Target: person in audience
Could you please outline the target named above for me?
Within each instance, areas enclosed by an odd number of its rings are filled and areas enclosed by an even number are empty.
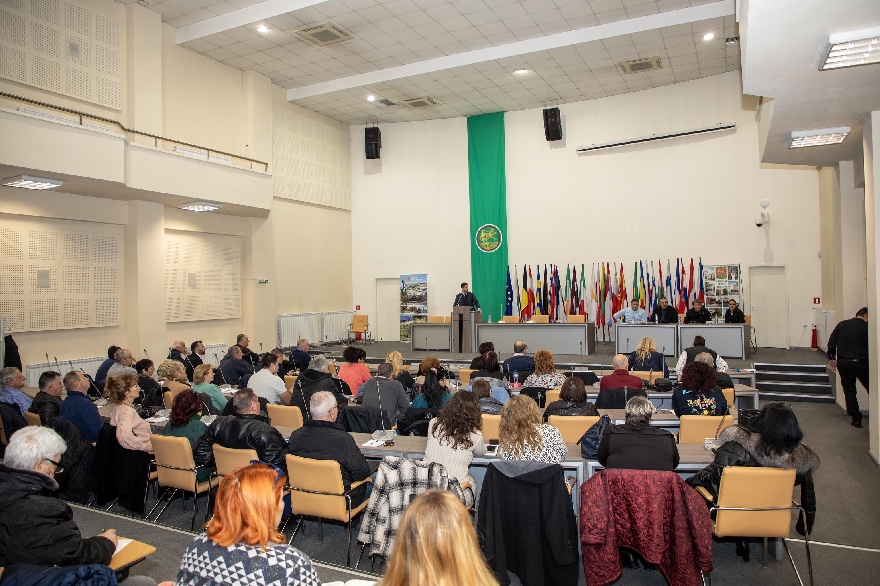
[[[166,358],[160,365],[158,369],[158,374],[161,381],[161,386],[168,389],[171,393],[172,402],[178,393],[191,388],[186,376],[184,365],[180,362]]]
[[[428,463],[436,462],[444,465],[450,478],[456,478],[463,487],[466,483],[471,487],[464,490],[467,507],[474,506],[476,482],[468,470],[474,456],[480,457],[485,454],[486,448],[481,431],[482,423],[482,414],[478,398],[473,393],[461,392],[453,395],[447,404],[429,423],[427,437],[427,445],[423,462]]]
[[[155,369],[153,361],[149,359],[142,359],[135,364],[135,369],[138,374],[138,384],[144,394],[141,403],[144,408],[147,409],[154,407],[159,408],[164,408],[163,397],[163,392],[161,386],[154,377]]]
[[[448,491],[430,490],[413,499],[402,516],[394,544],[394,551],[381,582],[383,586],[498,586],[498,582],[482,555],[474,526],[465,507],[455,495]]]
[[[570,377],[565,379],[560,392],[560,399],[547,404],[543,416],[544,423],[548,421],[549,416],[593,416],[600,415],[593,402],[587,402],[587,393],[583,380],[577,377]]]
[[[67,392],[67,396],[59,408],[59,417],[74,423],[83,434],[87,442],[92,443],[96,442],[103,425],[103,421],[96,406],[88,397],[87,393],[91,383],[81,371],[70,371],[64,377],[63,381]]]
[[[127,374],[115,376],[108,376],[105,385],[105,393],[110,401],[116,405],[110,418],[110,424],[116,427],[116,436],[120,446],[127,449],[152,452],[152,446],[150,438],[151,432],[150,425],[139,416],[132,406],[133,402],[140,394],[141,390],[138,385],[137,376]]]
[[[309,368],[311,357],[309,353],[310,345],[307,339],[302,338],[297,341],[296,347],[290,351],[290,361],[295,364],[300,371],[303,371]]]
[[[358,402],[362,403],[364,407],[382,409],[387,413],[389,422],[392,426],[397,424],[397,419],[410,405],[408,398],[402,384],[393,378],[393,364],[386,362],[378,365],[376,376],[365,382],[358,391]]]
[[[473,358],[470,365],[470,369],[474,370],[478,370],[480,367],[480,363],[482,358],[486,353],[490,351],[494,352],[495,350],[494,343],[490,341],[488,342],[484,342],[479,345],[479,356]]]
[[[417,408],[438,409],[446,405],[451,396],[446,385],[446,378],[447,374],[445,369],[440,367],[429,369],[425,376],[422,388],[422,392],[413,399],[411,407]]]
[[[546,350],[540,350],[534,355],[535,369],[533,374],[528,376],[523,383],[523,387],[541,387],[547,389],[558,389],[562,387],[566,377],[561,373],[556,371],[552,353]]]
[[[7,367],[0,370],[0,402],[15,405],[19,408],[23,418],[25,412],[32,406],[33,399],[21,390],[25,387],[26,378],[18,368],[12,367]]]
[[[758,416],[750,420],[740,420],[739,424],[727,428],[719,434],[722,444],[716,451],[714,461],[686,481],[692,487],[703,487],[717,500],[720,482],[724,468],[728,466],[753,466],[796,469],[796,484],[801,486],[801,504],[806,513],[806,528],[803,519],[799,517],[796,529],[803,536],[806,530],[811,533],[816,513],[816,497],[812,473],[819,468],[819,458],[803,441],[803,434],[792,408],[782,403],[775,402],[764,405]],[[748,561],[748,543],[745,539],[737,540],[737,554],[742,556]]]
[[[266,399],[269,403],[286,405],[290,403],[290,393],[287,389],[284,381],[278,377],[278,371],[280,367],[281,360],[274,354],[270,352],[263,355],[260,361],[261,369],[251,376],[248,382],[248,388],[252,389],[258,396]]]
[[[506,373],[535,371],[535,359],[527,355],[528,347],[524,341],[519,340],[514,343],[514,355],[504,361],[502,367],[502,371]]]
[[[293,388],[290,402],[291,406],[299,406],[306,421],[309,417],[309,404],[312,394],[321,391],[327,391],[333,393],[341,407],[349,402],[342,392],[340,383],[329,374],[329,364],[325,356],[317,355],[312,358],[309,368],[299,374]]]
[[[668,369],[663,352],[658,352],[656,342],[653,338],[645,336],[641,339],[634,352],[628,356],[628,367],[630,371],[642,371],[662,373],[664,377],[668,377]]]
[[[214,378],[214,373],[212,365],[208,364],[200,364],[194,369],[193,378],[193,388],[191,389],[197,393],[203,393],[208,395],[214,407],[218,410],[222,411],[226,406],[228,400],[223,394],[220,388],[213,384]]]
[[[607,468],[674,471],[680,461],[675,437],[671,432],[650,425],[650,420],[656,409],[649,399],[641,396],[634,396],[626,404],[625,411],[626,415],[625,424],[607,427],[598,446],[597,458],[600,464]]]
[[[687,324],[691,323],[704,324],[711,320],[711,315],[708,310],[704,307],[703,302],[699,299],[694,299],[691,304],[691,308],[687,310],[684,318],[683,323]]]
[[[102,384],[106,378],[109,368],[116,363],[115,354],[120,347],[113,345],[109,347],[107,352],[108,358],[104,360],[97,370],[94,379],[97,384]]]
[[[59,464],[67,446],[63,439],[51,428],[30,426],[18,431],[10,438],[0,470],[0,567],[20,563],[47,565],[109,564],[117,543],[115,530],[109,529],[94,537],[83,538],[73,519],[73,512],[68,504],[52,495],[60,489],[53,475],[63,469]]]
[[[45,371],[40,375],[38,385],[40,390],[34,397],[31,405],[28,411],[39,415],[41,424],[45,425],[46,421],[53,417],[57,417],[62,403],[60,397],[63,387],[60,373],[53,371]]]
[[[419,367],[418,376],[424,376],[429,370],[433,368],[435,369],[440,368],[441,364],[438,358],[434,357],[425,357],[421,362]]]
[[[613,321],[616,323],[621,321],[622,317],[626,324],[640,323],[647,323],[648,318],[647,313],[644,309],[640,307],[640,301],[637,299],[632,299],[629,307],[624,308],[612,315]]]
[[[277,429],[258,418],[260,411],[260,404],[257,395],[250,389],[241,389],[235,393],[232,400],[235,412],[234,416],[218,416],[199,439],[193,451],[196,465],[214,465],[213,447],[215,443],[227,448],[238,449],[254,449],[261,461],[270,463],[281,468],[285,468],[284,456],[286,452],[286,443]]]
[[[284,352],[279,346],[269,351],[278,358],[278,362],[279,366],[278,369],[277,376],[283,381],[288,371],[293,369],[291,364],[286,359]]]
[[[401,353],[397,351],[391,351],[386,357],[386,362],[392,364],[393,370],[391,379],[392,378],[397,381],[403,386],[405,390],[411,390],[415,384],[415,380],[410,373],[408,365],[405,364]]]
[[[745,323],[745,316],[742,310],[738,306],[736,299],[728,299],[728,308],[725,313],[724,318],[724,323],[742,324]]]
[[[234,345],[228,349],[226,356],[220,362],[219,366],[223,379],[223,383],[228,384],[235,388],[240,387],[243,377],[254,375],[254,370],[250,363],[244,361],[242,350],[239,346]]]
[[[241,359],[249,365],[252,372],[254,372],[259,363],[259,355],[249,348],[249,337],[245,334],[239,334],[237,337],[236,345],[241,349],[242,357]]]
[[[471,386],[471,390],[477,399],[482,413],[486,414],[499,415],[505,403],[503,403],[491,395],[492,388],[489,382],[485,379],[481,379],[474,382]]]
[[[686,349],[681,353],[675,368],[676,372],[681,373],[683,368],[695,360],[697,355],[704,352],[709,353],[715,361],[715,366],[714,370],[726,373],[728,369],[728,363],[714,351],[705,346],[706,342],[704,337],[698,335],[694,337],[693,346]]]
[[[536,402],[530,397],[523,395],[512,396],[502,409],[499,431],[499,455],[504,460],[529,460],[550,463],[561,463],[567,455],[568,449],[558,429],[541,421],[541,415]]]
[[[497,354],[493,351],[488,351],[481,357],[479,370],[475,372],[471,373],[470,380],[471,382],[482,379],[486,379],[493,386],[502,388],[506,391],[509,391],[509,382],[505,379],[498,361]]]
[[[167,358],[173,360],[177,361],[185,365],[186,363],[186,358],[189,353],[189,351],[186,346],[185,341],[181,340],[175,340]]]
[[[200,396],[192,390],[186,389],[175,397],[169,420],[162,432],[162,436],[185,437],[189,442],[193,450],[198,440],[204,435],[208,428],[201,420],[202,408],[202,402]],[[215,470],[212,466],[199,469],[198,482],[206,482]]]
[[[612,360],[613,373],[602,377],[600,381],[600,389],[641,389],[642,385],[642,379],[629,373],[628,369],[629,361],[627,356],[623,354],[616,354]]]
[[[361,385],[371,378],[370,370],[364,362],[366,358],[366,352],[361,348],[350,346],[344,350],[343,355],[345,363],[340,366],[338,374],[338,378],[345,382],[348,386],[352,394],[356,395]]]
[[[671,400],[673,410],[678,417],[685,415],[694,415],[723,416],[729,413],[727,402],[721,390],[716,386],[715,373],[712,367],[702,362],[693,362],[684,367],[680,379],[680,386],[675,389]]]
[[[655,322],[659,324],[677,324],[679,321],[679,317],[677,312],[674,308],[670,306],[667,298],[664,296],[659,299],[659,307],[654,313]]]
[[[861,429],[862,413],[858,402],[857,379],[861,382],[865,389],[869,389],[871,351],[869,347],[869,307],[861,307],[853,318],[840,321],[834,328],[828,339],[827,354],[829,359],[828,368],[838,373],[844,396],[847,413],[851,418],[851,426]]]
[[[184,363],[188,379],[193,381],[195,368],[204,363],[204,359],[203,358],[206,352],[206,345],[200,340],[196,340],[190,346],[190,354],[185,358]]]
[[[336,423],[339,408],[333,393],[321,391],[312,395],[310,401],[311,419],[291,434],[287,448],[288,453],[301,457],[318,460],[331,460],[339,463],[345,491],[350,490],[351,484],[367,479],[378,469],[379,462],[368,463],[357,443],[341,424]],[[373,484],[367,481],[350,492],[352,509],[357,507],[368,498]]]
[[[283,491],[288,478],[282,469],[263,463],[255,463],[226,475],[221,480],[215,499],[214,515],[205,532],[195,537],[184,553],[175,583],[190,586],[213,586],[245,583],[262,584],[287,584],[293,586],[309,586],[321,584],[309,558],[290,545],[285,545],[286,536],[278,531],[284,510]]]
[[[107,372],[107,377],[114,376],[118,376],[124,374],[130,374],[137,375],[137,371],[132,367],[135,363],[132,353],[128,350],[123,348],[119,348],[114,355],[115,360],[115,364],[111,365]]]
[[[730,376],[724,372],[716,371],[715,374],[716,384],[720,389],[735,388],[734,384]],[[715,367],[715,359],[707,352],[702,352],[697,355],[695,359],[696,362],[702,362],[710,366],[714,371]]]

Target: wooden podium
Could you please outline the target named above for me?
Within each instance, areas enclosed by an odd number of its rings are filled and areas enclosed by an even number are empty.
[[[474,345],[475,335],[475,324],[481,323],[481,311],[471,311],[473,306],[454,306],[452,311],[451,320],[453,340],[453,353],[473,353],[477,351]]]

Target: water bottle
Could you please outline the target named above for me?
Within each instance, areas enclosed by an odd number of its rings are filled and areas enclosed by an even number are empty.
[[[492,318],[491,313],[488,317],[488,323],[492,323]]]
[[[513,382],[514,386],[518,386],[519,381],[518,380],[518,371],[515,370],[513,376]]]

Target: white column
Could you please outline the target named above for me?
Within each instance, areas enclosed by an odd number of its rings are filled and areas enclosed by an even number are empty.
[[[880,305],[880,289],[877,284],[880,273],[880,255],[877,250],[880,245],[880,149],[875,144],[875,138],[880,142],[880,110],[869,113],[863,124],[863,141],[865,192],[867,283],[867,305],[869,309],[869,348],[871,349],[869,414],[868,425],[870,434],[869,445],[869,452],[875,462],[880,462],[880,393],[878,393],[878,376],[880,372],[877,348],[880,341],[880,321],[877,316]]]
[[[164,268],[165,249],[164,226],[164,204],[141,201],[131,201],[128,205],[128,224],[125,230],[125,344],[135,357],[144,358],[144,348],[156,365],[167,356],[166,338]]]

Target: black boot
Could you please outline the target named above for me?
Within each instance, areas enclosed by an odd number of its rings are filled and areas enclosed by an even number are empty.
[[[749,543],[745,538],[736,538],[735,542],[736,548],[736,554],[741,557],[742,557],[744,562],[749,562],[750,558]]]
[[[862,414],[860,411],[859,413],[852,415],[852,420],[851,425],[856,428],[862,428]]]
[[[619,550],[623,567],[629,569],[638,569],[639,567],[638,555],[634,552],[628,549],[624,548],[620,548]]]

